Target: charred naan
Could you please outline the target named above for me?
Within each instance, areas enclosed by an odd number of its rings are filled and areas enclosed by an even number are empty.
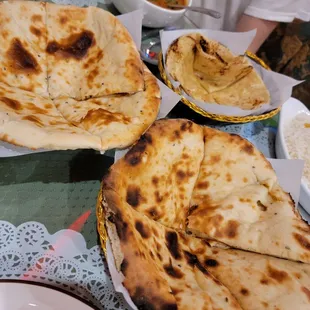
[[[85,130],[92,134],[101,137],[102,150],[110,149],[115,147],[124,148],[133,144],[155,120],[157,116],[160,104],[160,91],[156,79],[144,64],[145,90],[132,95],[124,95],[103,97],[94,99],[90,99],[86,101],[78,101],[69,98],[57,99],[53,101],[60,112],[68,121],[76,126]]]
[[[106,184],[110,186],[112,190],[116,191],[121,200],[125,201],[129,206],[153,219],[162,223],[167,226],[185,230],[185,221],[193,188],[197,178],[200,164],[203,158],[203,132],[201,127],[188,120],[161,120],[156,122],[150,128],[122,159],[117,162],[111,169]]]
[[[290,196],[282,190],[278,183],[276,175],[270,164],[265,158],[251,143],[237,135],[230,134],[204,127],[204,158],[200,167],[199,175],[192,194],[190,212],[188,219],[188,230],[195,235],[216,240],[236,248],[285,258],[310,263],[310,228],[300,217],[295,210],[294,204]]]
[[[56,108],[51,100],[21,89],[12,88],[0,82],[0,139],[7,142],[21,146],[25,146],[32,149],[42,148],[58,150],[85,148],[89,148],[101,150],[101,141],[100,136],[92,135],[86,131],[71,124],[62,116]]]
[[[46,22],[45,3],[22,1],[4,1],[0,3],[0,38],[1,42],[0,47],[0,82],[4,83],[8,85],[30,91],[43,96],[48,96],[47,82],[46,49]]]
[[[182,36],[173,42],[167,50],[166,59],[166,68],[171,77],[176,81],[180,82],[180,85],[185,92],[195,99],[201,100],[206,102],[239,107],[243,109],[255,109],[266,103],[269,103],[270,98],[269,93],[261,78],[249,62],[245,56],[234,56],[227,48],[215,41],[208,39],[197,33]]]
[[[71,6],[62,6],[46,3],[47,17],[48,41],[47,47],[48,79],[50,96],[54,98],[65,96],[80,100],[95,97],[120,93],[134,93],[144,90],[143,67],[136,47],[126,28],[119,22],[117,18],[107,11],[94,7],[82,8]]]
[[[110,188],[109,176],[107,181],[103,179],[103,204],[106,214],[105,223],[109,239],[111,243],[116,267],[124,276],[123,284],[128,291],[131,298],[138,309],[148,309],[161,310],[165,309],[182,310],[188,309],[207,310],[219,310],[242,309],[226,287],[216,279],[204,268],[195,255],[190,253],[185,236],[154,221],[137,211],[124,200],[117,192]]]

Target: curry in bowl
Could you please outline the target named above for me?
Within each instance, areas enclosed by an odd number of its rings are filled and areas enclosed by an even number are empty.
[[[188,1],[186,0],[147,0],[150,2],[156,5],[166,9],[179,10],[183,8],[171,8],[170,5],[187,5],[188,3]]]

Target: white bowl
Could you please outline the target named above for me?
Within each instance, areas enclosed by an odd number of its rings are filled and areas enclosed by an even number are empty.
[[[142,25],[145,26],[155,28],[160,28],[165,27],[171,25],[175,22],[182,17],[186,10],[175,10],[165,9],[150,2],[146,0],[112,0],[112,2],[118,10],[122,13],[126,13],[140,9],[142,9],[144,14]],[[192,0],[188,0],[188,6],[192,5]]]
[[[280,116],[279,125],[277,133],[275,146],[277,158],[284,159],[290,159],[290,157],[286,144],[284,135],[284,131],[287,124],[291,122],[296,115],[300,113],[309,113],[307,107],[298,100],[291,97],[287,102],[285,102],[281,109]],[[310,214],[310,190],[303,179],[301,185],[299,202],[306,211]]]

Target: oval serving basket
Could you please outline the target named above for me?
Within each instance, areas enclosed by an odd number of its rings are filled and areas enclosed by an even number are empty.
[[[203,116],[217,121],[233,123],[245,123],[259,121],[267,119],[272,117],[279,113],[280,107],[260,115],[250,116],[229,116],[209,113],[199,107],[194,103],[182,96],[180,89],[174,87],[168,78],[164,68],[163,61],[163,56],[161,52],[158,57],[159,60],[158,63],[160,74],[164,82],[168,87],[181,96],[181,101],[190,108],[197,113]],[[248,57],[256,62],[266,69],[270,70],[266,63],[262,60],[254,54],[250,52],[245,52]]]

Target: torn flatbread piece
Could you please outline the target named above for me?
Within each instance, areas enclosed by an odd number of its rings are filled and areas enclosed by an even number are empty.
[[[27,147],[33,149],[43,148],[55,150],[60,150],[86,148],[101,150],[101,140],[99,136],[93,135],[84,130],[73,125],[66,120],[58,111],[51,100],[21,89],[12,88],[0,82],[0,139],[15,145]]]
[[[113,95],[94,99],[90,99],[86,101],[79,101],[69,98],[62,98],[54,100],[55,105],[60,112],[69,122],[86,131],[101,138],[102,150],[114,148],[124,148],[133,144],[155,120],[157,116],[160,104],[160,90],[156,79],[144,64],[144,70],[145,90],[132,95]]]
[[[132,148],[128,152],[125,156],[112,166],[106,183],[116,192],[120,199],[125,202],[128,206],[169,227],[185,230],[185,222],[189,207],[191,196],[198,174],[200,164],[203,158],[203,132],[201,127],[190,121],[181,119],[179,120],[157,120]]]
[[[45,22],[46,23],[45,3],[41,2],[21,1],[4,1],[0,3],[0,38],[1,42],[0,47],[0,83],[4,83],[10,86],[33,92],[42,96],[48,96],[47,77],[46,50],[47,38]]]
[[[67,96],[78,100],[120,93],[132,94],[144,90],[143,68],[138,51],[133,40],[127,30],[114,15],[104,10],[94,7],[82,8],[71,6],[64,6],[48,3],[46,4],[47,16],[48,44],[46,50],[47,54],[48,72],[49,93],[52,98]]]
[[[280,187],[275,173],[270,164],[265,158],[251,143],[237,135],[226,133],[206,127],[204,127],[204,158],[200,167],[199,175],[194,188],[190,204],[190,211],[187,219],[188,225],[187,230],[197,236],[215,240],[236,248],[308,263],[310,262],[310,228],[298,215],[291,197]]]
[[[183,310],[187,309],[208,310],[216,309],[221,310],[242,309],[226,287],[206,270],[195,256],[189,252],[189,248],[186,244],[187,237],[154,221],[136,210],[131,206],[109,186],[109,180],[103,179],[103,199],[102,203],[106,214],[105,223],[109,239],[111,243],[116,268],[124,276],[123,285],[128,291],[133,303],[140,309],[152,309],[156,310],[173,309]]]

